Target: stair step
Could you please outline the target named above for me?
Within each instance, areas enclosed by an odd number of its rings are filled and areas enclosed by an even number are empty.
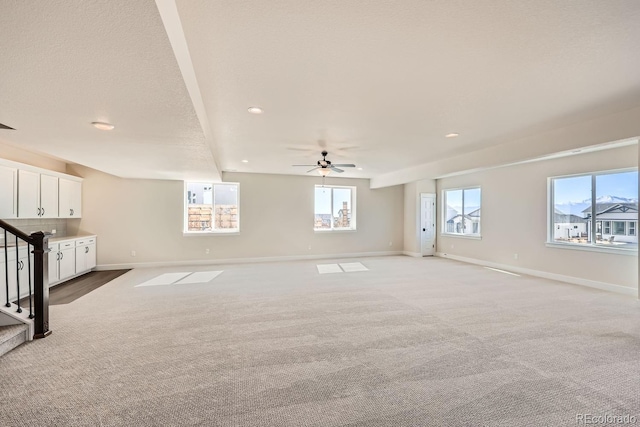
[[[4,355],[21,344],[27,341],[28,326],[24,324],[16,325],[0,326],[0,356]]]

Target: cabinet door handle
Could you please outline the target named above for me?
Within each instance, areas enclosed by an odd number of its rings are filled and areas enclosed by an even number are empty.
[[[60,253],[59,251],[56,255],[57,258],[56,259],[58,262],[60,259]]]
[[[73,216],[74,212],[73,209],[70,209],[70,216]]]
[[[37,216],[41,216],[41,208],[38,207],[37,210],[38,211]]]
[[[44,216],[45,212],[45,208],[42,208],[41,216]]]
[[[85,249],[85,253],[88,253],[89,252],[89,248],[87,246]]]
[[[60,260],[62,260],[64,256],[64,254],[62,251],[60,254]]]

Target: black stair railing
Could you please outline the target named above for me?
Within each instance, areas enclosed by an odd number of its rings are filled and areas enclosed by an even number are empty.
[[[3,241],[4,251],[4,305],[8,308],[12,308],[12,300],[15,300],[16,312],[23,313],[24,298],[28,299],[29,311],[29,316],[34,322],[34,338],[44,338],[50,334],[49,325],[49,297],[48,274],[48,257],[49,247],[48,240],[51,233],[38,232],[28,235],[0,219],[0,226],[3,230],[4,237]],[[10,272],[9,252],[15,252],[15,282]],[[26,247],[26,262],[20,259],[21,250]],[[33,264],[31,260],[31,254],[33,254]],[[24,271],[26,267],[26,279]],[[15,295],[11,294],[15,289]]]

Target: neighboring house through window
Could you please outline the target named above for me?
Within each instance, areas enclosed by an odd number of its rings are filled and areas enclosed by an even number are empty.
[[[619,249],[637,249],[638,242],[636,233],[638,217],[638,171],[611,171],[572,176],[550,178],[549,187],[551,208],[553,213],[550,235],[550,242],[583,246],[596,246]]]
[[[345,230],[356,230],[356,187],[334,186],[329,186],[315,185],[315,192],[314,215],[314,229],[318,231]]]
[[[209,183],[185,182],[185,189],[186,202],[185,211],[185,233],[191,233],[201,232],[220,233],[239,232],[239,183],[223,183],[217,184]]]
[[[443,231],[444,234],[451,234],[473,236],[480,236],[481,232],[481,190],[478,186],[473,188],[443,190],[444,204],[443,204],[445,211],[443,217],[444,218]]]

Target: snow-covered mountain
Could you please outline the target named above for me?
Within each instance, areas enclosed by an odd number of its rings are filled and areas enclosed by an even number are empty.
[[[638,198],[634,199],[616,196],[606,195],[605,196],[601,196],[596,199],[596,203],[638,203]],[[584,200],[583,203],[590,203],[590,199],[586,200]]]
[[[587,199],[581,202],[570,202],[558,204],[554,205],[555,209],[565,214],[573,214],[582,216],[583,211],[591,206],[591,199]],[[601,196],[596,199],[596,203],[638,203],[638,199],[634,199],[616,196],[606,195],[605,196]]]

